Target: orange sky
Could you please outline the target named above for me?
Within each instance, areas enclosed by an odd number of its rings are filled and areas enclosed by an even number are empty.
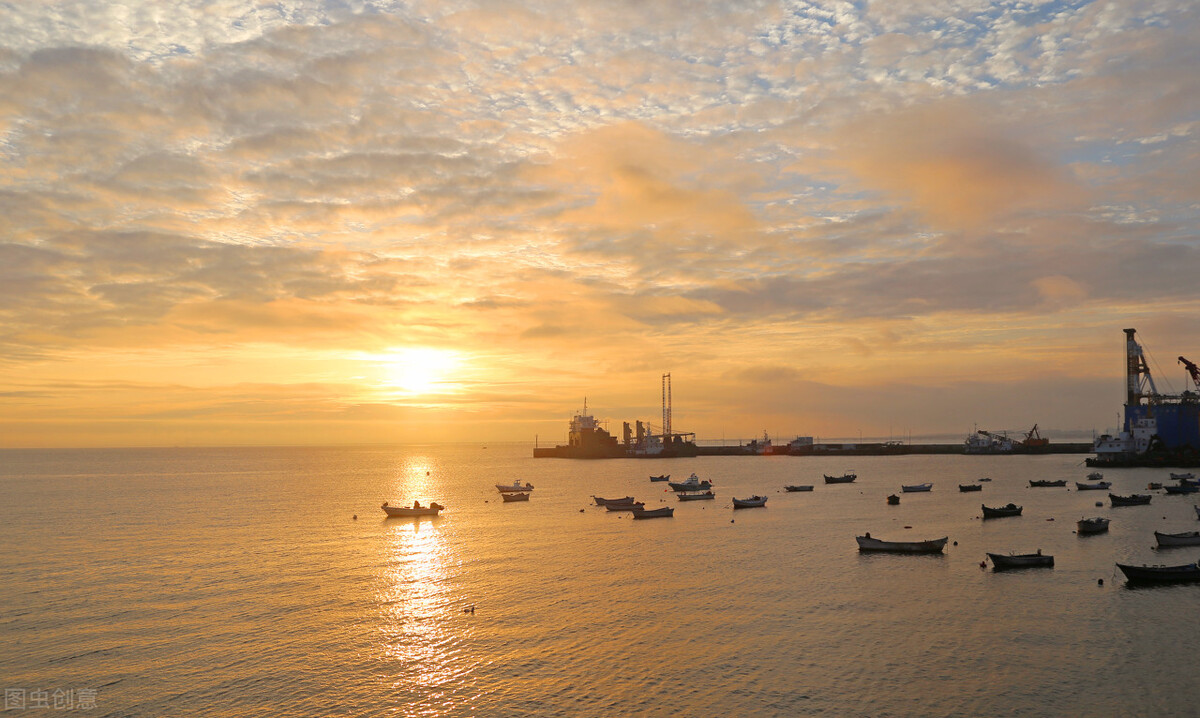
[[[292,10],[186,1],[166,15],[151,2],[19,4],[0,35],[0,447],[564,440],[567,420],[585,399],[600,419],[659,421],[660,375],[672,373],[675,427],[708,438],[964,435],[975,427],[1078,437],[1113,427],[1123,396],[1123,327],[1137,327],[1162,389],[1187,389],[1176,355],[1199,360],[1197,134],[1200,129],[1200,27],[1194,2],[1069,3],[981,2],[761,3],[744,10],[725,3],[490,3],[481,5],[297,2]]]

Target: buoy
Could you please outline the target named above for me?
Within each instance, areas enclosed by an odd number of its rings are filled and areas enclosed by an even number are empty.
[[[1104,581],[1101,577],[1101,579],[1098,579],[1098,585],[1102,586],[1104,585]]]
[[[584,509],[580,509],[579,511],[580,513],[584,513],[585,511]]]
[[[355,520],[357,520],[357,515],[353,515],[352,519]]]
[[[733,520],[732,518],[730,522],[731,524],[735,522],[734,518]]]
[[[1104,506],[1102,505],[1104,504],[1100,501],[1096,501],[1098,502],[1095,502],[1095,506],[1100,507]]]
[[[959,545],[958,544],[957,540],[956,542],[955,540],[952,545],[955,546]]]

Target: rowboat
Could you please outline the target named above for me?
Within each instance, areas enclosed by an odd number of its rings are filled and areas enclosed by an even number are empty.
[[[1200,581],[1200,563],[1196,562],[1177,566],[1148,565],[1136,566],[1117,563],[1116,565],[1125,575],[1130,583],[1175,583]]]
[[[853,473],[848,473],[840,476],[823,475],[825,483],[829,484],[846,483],[852,483],[857,477],[857,475]]]
[[[650,476],[650,482],[659,482],[668,481],[671,475],[660,475],[658,476]]]
[[[930,492],[933,484],[930,482],[916,485],[901,485],[901,492]]]
[[[1077,490],[1108,490],[1111,486],[1111,482],[1104,481],[1100,481],[1096,483],[1091,483],[1075,482]]]
[[[642,508],[635,508],[633,511],[633,519],[645,519],[665,517],[669,517],[673,516],[674,507],[664,507],[660,508],[648,510]]]
[[[1004,554],[986,553],[992,562],[995,571],[1019,568],[1042,567],[1053,567],[1054,563],[1053,556],[1043,555],[1040,550],[1035,553],[1029,554]]]
[[[1195,474],[1191,472],[1179,473],[1174,473],[1170,473],[1170,478],[1174,480],[1189,480],[1195,478]]]
[[[1030,487],[1065,487],[1067,482],[1064,478],[1063,480],[1029,480]]]
[[[1164,491],[1168,494],[1190,494],[1200,492],[1200,487],[1194,486],[1190,484],[1182,483],[1178,485],[1170,485],[1164,486]]]
[[[611,512],[628,511],[634,511],[635,509],[644,507],[644,502],[631,502],[627,503],[606,503],[605,506],[606,510]]]
[[[706,491],[704,492],[683,492],[677,493],[677,498],[681,501],[712,500],[716,497],[713,491]]]
[[[1100,472],[1092,472],[1087,475],[1087,479],[1091,480],[1098,481],[1103,479],[1103,474]]]
[[[988,507],[985,505],[981,505],[984,519],[1014,516],[1020,515],[1024,507],[1010,503],[1002,507]]]
[[[504,492],[502,495],[503,502],[510,502],[529,501],[530,496],[530,492]]]
[[[509,492],[525,492],[532,491],[534,487],[529,483],[521,484],[520,480],[516,480],[512,485],[504,485],[496,484],[495,488],[502,493]]]
[[[870,551],[908,553],[941,553],[948,540],[948,536],[938,539],[910,542],[886,541],[872,538],[868,532],[865,536],[855,536],[860,551],[865,552]]]
[[[814,489],[813,485],[785,485],[784,489],[788,492],[810,492]]]
[[[1164,533],[1153,531],[1159,547],[1170,546],[1191,546],[1200,545],[1200,531],[1194,531],[1178,533]]]
[[[438,516],[439,512],[445,508],[436,502],[431,502],[429,506],[421,507],[418,501],[415,500],[412,507],[397,507],[391,506],[385,501],[381,507],[386,514],[390,517]]]
[[[1146,505],[1150,503],[1152,497],[1148,494],[1133,494],[1129,496],[1122,496],[1111,494],[1109,494],[1111,505],[1112,507],[1123,506]]]
[[[958,487],[959,491],[963,492],[982,491],[982,485],[976,484],[959,484]]]
[[[732,500],[734,509],[757,507],[763,507],[767,501],[767,497],[765,496],[755,495],[744,499],[733,498]]]
[[[667,482],[671,489],[675,491],[698,491],[710,489],[712,485],[710,481],[706,480],[701,481],[695,473],[692,473],[689,478],[682,482]]]
[[[614,504],[629,503],[634,503],[634,497],[630,496],[619,498],[608,499],[600,497],[593,496],[592,497],[597,506],[604,506],[610,503]]]
[[[1108,531],[1110,520],[1102,517],[1095,517],[1093,518],[1084,518],[1077,521],[1077,529],[1079,534],[1094,534]]]

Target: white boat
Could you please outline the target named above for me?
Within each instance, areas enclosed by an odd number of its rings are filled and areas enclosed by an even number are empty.
[[[1103,474],[1100,472],[1092,472],[1087,475],[1087,479],[1095,481],[1103,480]]]
[[[1102,517],[1094,517],[1092,518],[1084,518],[1077,521],[1077,529],[1079,534],[1094,534],[1108,531],[1110,520]]]
[[[1170,475],[1171,479],[1176,480],[1190,480],[1195,478],[1195,474],[1191,472],[1179,473],[1175,473],[1171,472]]]
[[[715,493],[711,491],[697,492],[683,492],[677,493],[678,500],[683,501],[711,500],[715,499]]]
[[[520,480],[516,480],[512,485],[506,485],[496,484],[495,487],[500,493],[513,492],[528,492],[533,490],[533,485],[529,483],[522,484]]]
[[[702,491],[710,489],[712,485],[710,481],[706,480],[701,481],[694,472],[684,482],[668,482],[669,487],[673,490],[678,492],[683,491]]]
[[[917,492],[930,492],[932,487],[932,482],[930,482],[916,485],[902,485],[901,490],[906,493]]]
[[[757,507],[763,507],[767,501],[767,496],[755,495],[750,497],[742,499],[734,498],[732,500],[734,509]]]
[[[398,507],[390,506],[388,502],[384,502],[381,507],[386,514],[390,517],[434,516],[438,516],[439,512],[445,508],[436,502],[431,502],[429,506],[424,507],[420,505],[419,501],[414,501],[413,507]]]
[[[1162,547],[1169,546],[1193,546],[1200,545],[1200,531],[1194,531],[1178,533],[1163,533],[1156,531],[1154,533],[1158,546]]]
[[[1075,482],[1077,490],[1107,490],[1112,486],[1111,482],[1105,481],[1100,481],[1096,483],[1091,483]]]
[[[907,542],[886,541],[872,538],[868,532],[865,536],[855,536],[860,551],[873,551],[907,553],[941,553],[948,541],[948,537],[930,540]]]

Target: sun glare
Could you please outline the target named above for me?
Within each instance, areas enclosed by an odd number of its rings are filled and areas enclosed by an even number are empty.
[[[419,395],[451,392],[458,386],[452,380],[461,363],[459,355],[454,351],[428,348],[406,348],[391,352],[380,359],[385,374],[384,383],[408,394]]]

